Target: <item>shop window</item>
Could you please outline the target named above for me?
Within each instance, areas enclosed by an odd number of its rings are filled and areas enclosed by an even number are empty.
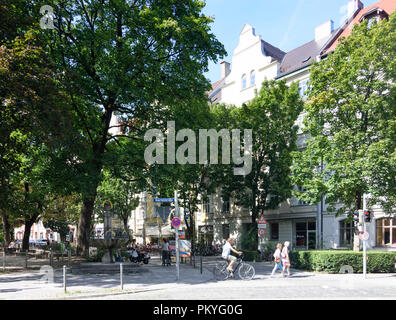
[[[304,222],[296,222],[296,230],[295,239],[296,247],[298,247],[308,249],[315,249],[316,247],[316,222],[314,221],[306,221]]]
[[[306,247],[307,243],[307,226],[306,222],[302,222],[300,223],[296,223],[296,246],[299,247]]]

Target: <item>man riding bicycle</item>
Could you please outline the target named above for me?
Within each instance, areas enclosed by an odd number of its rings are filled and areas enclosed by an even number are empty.
[[[228,261],[229,263],[227,269],[230,273],[230,276],[233,277],[233,266],[236,260],[237,260],[235,256],[230,255],[231,250],[232,251],[237,254],[240,255],[243,253],[238,251],[232,247],[234,242],[235,241],[231,238],[229,238],[223,247],[222,256],[222,258]]]

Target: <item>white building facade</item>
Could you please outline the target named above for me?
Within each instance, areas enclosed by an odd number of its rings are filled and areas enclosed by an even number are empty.
[[[359,20],[363,19],[366,12],[372,12],[374,8],[384,6],[388,11],[393,10],[387,0],[381,1],[376,4],[365,9],[359,0],[351,0],[348,5],[348,20],[339,28],[334,30],[334,23],[330,20],[319,26],[314,31],[314,40],[286,53],[262,40],[260,36],[255,34],[254,28],[249,25],[244,26],[239,36],[239,43],[232,56],[232,65],[226,62],[221,63],[221,80],[216,83],[216,101],[212,101],[240,106],[253,98],[264,80],[285,80],[288,85],[294,82],[299,82],[301,96],[305,96],[310,75],[310,66],[313,61],[319,61],[327,56],[328,50],[346,30]],[[319,204],[309,205],[293,197],[280,205],[278,209],[267,211],[264,215],[268,223],[265,241],[281,242],[290,241],[294,249],[316,249],[320,248],[331,249],[350,248],[353,244],[353,223],[347,221],[347,216],[337,216],[328,212],[324,198]],[[209,203],[204,203],[197,219],[197,230],[201,237],[209,244],[223,243],[230,236],[237,239],[237,243],[241,241],[241,236],[251,222],[251,215],[249,210],[235,206],[232,199],[222,199],[220,193],[211,196]],[[389,250],[396,251],[396,214],[392,217],[385,215],[381,208],[373,207],[374,219],[366,226],[370,236],[368,243],[368,249]],[[302,147],[306,139],[300,130],[297,144]],[[297,121],[301,124],[303,113]],[[218,86],[222,83],[221,93]]]

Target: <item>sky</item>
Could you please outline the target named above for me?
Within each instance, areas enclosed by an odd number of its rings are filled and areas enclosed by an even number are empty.
[[[212,25],[212,32],[224,46],[228,55],[216,63],[210,62],[209,67],[209,71],[205,75],[212,83],[220,79],[220,62],[224,60],[231,63],[233,52],[238,43],[240,33],[245,23],[254,27],[256,35],[261,35],[264,40],[286,52],[298,47],[314,39],[314,31],[316,27],[329,20],[333,20],[335,28],[338,28],[345,19],[346,11],[346,5],[349,0],[206,0],[206,6],[203,10],[205,14],[214,18],[214,22]],[[369,6],[379,1],[377,0],[362,0],[365,7]]]

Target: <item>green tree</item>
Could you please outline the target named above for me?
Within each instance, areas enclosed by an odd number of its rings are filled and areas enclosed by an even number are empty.
[[[123,224],[124,229],[128,234],[131,241],[132,237],[128,224],[128,221],[131,216],[133,210],[135,210],[139,204],[139,198],[137,194],[141,191],[137,183],[125,181],[121,179],[113,177],[107,171],[104,175],[104,179],[98,189],[98,193],[95,206],[97,212],[102,212],[102,205],[105,200],[110,200],[113,206],[112,213],[120,218]]]
[[[304,151],[295,154],[293,170],[294,182],[307,191],[297,194],[300,199],[313,203],[320,201],[325,194],[328,211],[339,215],[348,213],[351,219],[355,210],[362,209],[362,196],[368,195],[368,207],[378,203],[387,213],[396,207],[396,154],[395,150],[396,136],[396,13],[389,18],[369,27],[367,21],[355,26],[350,37],[342,40],[336,50],[327,59],[312,66],[309,99],[305,107],[305,132],[310,135]],[[355,250],[359,250],[359,241],[355,235]]]
[[[239,108],[234,108],[230,114],[233,119],[234,127],[242,129],[252,129],[253,140],[252,153],[252,169],[250,173],[244,176],[234,176],[232,168],[236,165],[226,167],[225,174],[223,180],[224,185],[222,193],[223,197],[232,196],[235,200],[236,204],[245,208],[249,208],[251,212],[251,225],[248,232],[255,235],[249,249],[256,250],[258,241],[257,228],[257,218],[267,210],[274,209],[282,202],[290,197],[293,185],[290,176],[290,168],[292,161],[292,152],[296,150],[297,128],[295,123],[302,109],[303,103],[298,92],[298,83],[293,83],[289,88],[284,81],[277,82],[273,81],[264,81],[258,95],[250,102]]]
[[[81,251],[88,252],[88,238],[97,190],[102,178],[101,173],[106,164],[107,155],[111,158],[108,145],[109,141],[118,142],[124,138],[133,139],[141,139],[143,133],[154,120],[166,117],[169,106],[174,105],[177,100],[188,101],[197,96],[202,96],[209,85],[203,74],[207,69],[209,59],[216,61],[218,57],[225,53],[224,48],[210,32],[210,25],[212,19],[202,14],[203,1],[185,0],[128,1],[124,0],[102,1],[81,1],[62,0],[47,2],[55,9],[54,30],[42,30],[48,40],[47,50],[63,77],[59,82],[60,87],[66,92],[87,144],[86,153],[79,161],[82,177],[80,183],[83,204],[79,221],[78,245]],[[125,131],[121,134],[113,134],[109,133],[111,118],[116,112],[122,121]],[[133,170],[142,170],[138,167]]]

